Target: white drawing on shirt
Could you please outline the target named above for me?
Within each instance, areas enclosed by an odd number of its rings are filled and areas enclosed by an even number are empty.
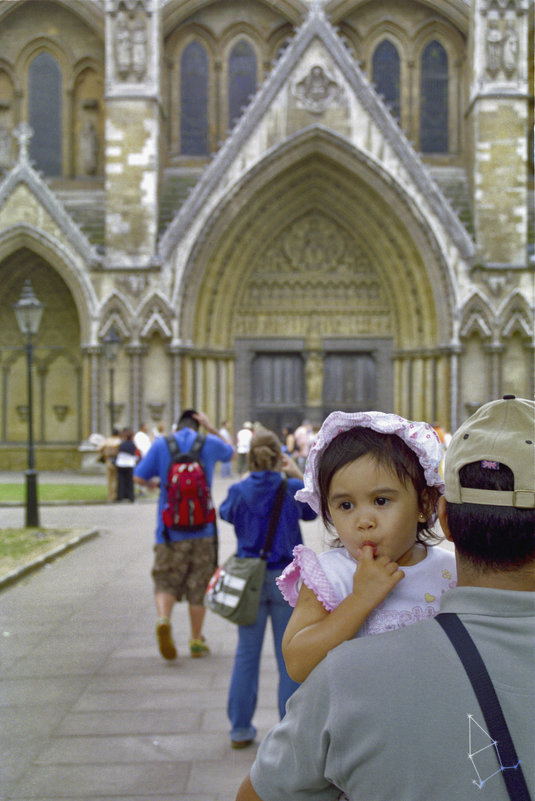
[[[471,714],[468,714],[469,732],[468,730],[469,744],[468,758],[472,763],[478,779],[472,781],[480,790],[494,776],[506,770],[517,769],[520,764],[520,760],[514,765],[503,765],[500,754],[498,742],[491,737],[474,718]],[[492,755],[494,751],[498,764],[498,768],[493,770],[495,761]],[[489,770],[494,771],[482,778],[481,774]],[[478,761],[481,771],[476,764],[476,757]]]

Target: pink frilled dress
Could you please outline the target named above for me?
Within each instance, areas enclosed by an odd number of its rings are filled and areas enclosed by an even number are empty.
[[[362,636],[379,633],[403,627],[422,620],[432,618],[438,613],[441,595],[456,585],[455,557],[453,553],[436,546],[427,548],[426,558],[416,564],[402,567],[406,577],[399,582],[391,593],[369,616],[356,636]],[[302,582],[313,591],[328,612],[334,609],[352,592],[354,575],[357,563],[344,547],[336,548],[318,554],[305,545],[297,545],[293,551],[294,559],[277,580],[278,587],[290,605],[295,606]]]

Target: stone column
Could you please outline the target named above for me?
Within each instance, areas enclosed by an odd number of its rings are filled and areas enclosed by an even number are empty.
[[[150,266],[156,254],[158,221],[159,147],[161,112],[160,86],[162,39],[160,18],[160,3],[156,0],[138,0],[136,4],[122,0],[106,0],[106,141],[105,164],[106,186],[106,264],[110,267],[137,268]]]
[[[505,347],[499,343],[493,343],[484,346],[484,351],[489,354],[490,372],[488,386],[489,395],[491,399],[496,399],[500,397],[502,393],[502,382],[501,359]]]
[[[528,59],[528,0],[475,0],[472,4],[472,39],[471,43],[472,75],[467,118],[474,144],[472,171],[472,185],[474,217],[477,244],[482,263],[497,265],[504,264],[525,265],[528,227],[527,210],[527,136],[529,93],[527,69]]]
[[[171,362],[170,408],[171,425],[176,423],[181,412],[182,398],[182,350],[180,347],[171,345],[168,350]]]
[[[96,432],[103,432],[103,428],[100,413],[100,404],[99,400],[101,395],[99,361],[101,350],[101,346],[87,346],[82,348],[82,354],[84,365],[84,375],[89,387],[89,408],[82,411],[84,433],[89,424],[89,433]]]
[[[131,425],[137,430],[144,414],[142,409],[143,403],[143,358],[147,352],[147,347],[139,345],[132,345],[125,347],[130,359],[129,384],[129,420]]]

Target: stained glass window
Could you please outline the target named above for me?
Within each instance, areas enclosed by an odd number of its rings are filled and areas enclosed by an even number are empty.
[[[376,90],[383,98],[390,110],[393,116],[399,121],[400,117],[400,60],[398,52],[394,44],[388,40],[383,40],[375,50],[372,61],[372,79]]]
[[[236,121],[241,115],[244,107],[248,105],[250,96],[256,92],[256,56],[251,46],[246,41],[242,40],[235,45],[230,53],[228,71],[229,105],[229,127],[232,128]]]
[[[198,41],[192,41],[183,52],[181,60],[180,113],[180,131],[181,153],[188,155],[207,155],[209,151],[208,136],[208,58],[204,48]]]
[[[421,66],[421,98],[420,121],[420,150],[425,153],[444,153],[448,151],[448,56],[443,46],[437,41],[432,41],[425,49],[422,55]]]
[[[41,52],[31,62],[28,75],[29,99],[29,123],[34,132],[29,148],[30,158],[34,163],[36,168],[46,175],[62,175],[62,77],[59,65],[54,57],[46,52]]]

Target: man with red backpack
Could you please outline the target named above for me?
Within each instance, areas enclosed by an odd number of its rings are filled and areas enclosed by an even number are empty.
[[[229,462],[233,455],[233,447],[224,441],[204,413],[187,408],[181,415],[174,434],[156,439],[147,453],[135,468],[134,479],[136,483],[154,488],[159,482],[160,492],[157,517],[155,555],[152,572],[156,606],[158,617],[156,632],[160,653],[167,660],[177,659],[177,651],[173,639],[170,619],[174,603],[185,597],[189,605],[191,636],[189,644],[191,657],[203,657],[210,651],[201,633],[205,615],[204,593],[217,561],[217,548],[215,514],[210,494],[216,461]],[[206,435],[198,430],[201,426],[206,430]]]

